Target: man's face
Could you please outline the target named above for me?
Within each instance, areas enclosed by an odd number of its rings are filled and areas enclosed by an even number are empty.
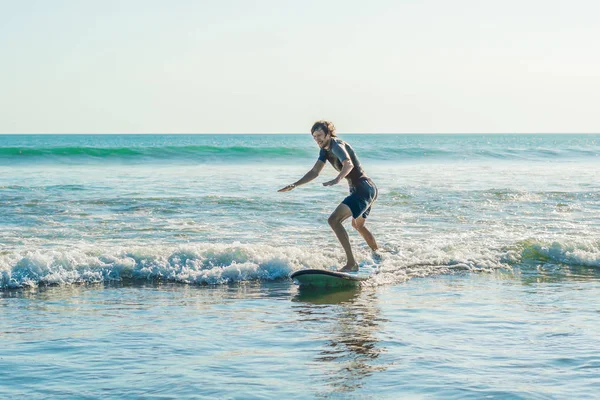
[[[320,148],[325,148],[329,145],[330,136],[325,133],[322,129],[317,129],[312,133],[313,138]]]

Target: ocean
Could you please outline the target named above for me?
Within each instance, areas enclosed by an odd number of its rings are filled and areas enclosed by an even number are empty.
[[[302,268],[337,268],[345,262],[343,252],[326,219],[348,192],[346,182],[327,188],[320,184],[337,176],[329,165],[315,181],[282,194],[277,190],[301,178],[316,162],[319,149],[308,133],[272,135],[0,135],[0,398],[225,398],[230,399],[269,398],[523,398],[528,399],[597,398],[600,384],[600,135],[475,135],[339,135],[354,147],[365,171],[379,187],[379,196],[367,223],[383,251],[378,263],[358,233],[346,224],[358,263],[379,271],[357,290],[300,291],[288,275]]]

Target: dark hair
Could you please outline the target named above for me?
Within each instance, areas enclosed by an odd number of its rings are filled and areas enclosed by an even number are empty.
[[[311,129],[311,134],[314,134],[314,132],[320,129],[326,134],[330,134],[333,137],[337,136],[336,135],[336,129],[332,122],[324,120],[319,120],[314,123]]]

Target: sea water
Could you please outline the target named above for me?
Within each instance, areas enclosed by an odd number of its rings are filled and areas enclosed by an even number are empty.
[[[284,194],[276,191],[301,178],[317,161],[318,149],[309,134],[283,135],[0,135],[0,397],[61,398],[596,398],[600,383],[600,135],[341,135],[355,150],[365,170],[379,188],[379,197],[367,222],[383,251],[380,262],[347,223],[357,260],[364,267],[379,271],[359,289],[347,291],[300,291],[288,277],[301,268],[337,268],[345,262],[342,249],[327,224],[327,217],[347,194],[347,185],[321,186],[337,174],[329,165],[315,181]]]

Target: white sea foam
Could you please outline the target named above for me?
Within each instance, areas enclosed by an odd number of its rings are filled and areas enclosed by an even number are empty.
[[[193,244],[178,246],[100,247],[82,245],[75,249],[29,250],[6,252],[0,256],[0,288],[34,287],[40,285],[87,283],[130,280],[154,281],[158,280],[188,284],[217,285],[250,281],[267,281],[287,279],[293,271],[305,268],[336,269],[345,261],[338,247],[280,246],[233,243],[229,244]],[[413,278],[444,274],[471,272],[491,272],[501,269],[509,269],[516,264],[549,264],[600,267],[600,243],[592,241],[569,241],[548,243],[535,240],[528,240],[509,247],[500,248],[476,243],[413,242],[398,246],[389,245],[385,247],[380,260],[375,260],[365,246],[355,251],[362,268],[376,271],[366,285],[388,285],[406,281]]]
[[[41,285],[65,284],[128,280],[160,280],[190,284],[203,284],[216,285],[256,280],[267,281],[287,278],[292,271],[304,268],[336,269],[344,260],[337,248],[313,248],[308,246],[280,247],[264,245],[234,243],[229,245],[221,244],[199,244],[174,247],[103,247],[83,246],[76,249],[15,251],[0,256],[0,288],[30,287]],[[421,246],[413,246],[401,251],[390,249],[379,263],[374,261],[368,251],[359,248],[356,255],[364,268],[372,268],[378,271],[371,284],[380,285],[402,281],[415,277],[458,271],[476,271],[487,270],[502,267],[493,253],[469,254],[453,249],[434,249]]]
[[[33,250],[18,252],[13,252],[0,256],[0,287],[5,288],[57,284],[90,283],[114,280],[134,279],[149,280],[163,280],[194,284],[220,284],[256,280],[272,280],[286,278],[293,270],[303,268],[328,268],[328,258],[320,252],[316,253],[302,247],[286,248],[258,245],[245,245],[236,243],[230,245],[204,244],[169,247],[100,248],[90,247],[71,250]]]

